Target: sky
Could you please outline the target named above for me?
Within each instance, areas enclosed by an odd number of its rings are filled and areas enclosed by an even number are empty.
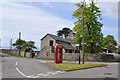
[[[13,44],[18,38],[18,33],[21,32],[22,34],[22,39],[28,41],[32,40],[33,42],[34,40],[36,47],[37,45],[38,50],[40,50],[40,39],[46,35],[47,33],[56,34],[54,35],[58,34],[55,32],[65,27],[67,27],[71,29],[74,27],[74,22],[77,20],[72,18],[73,12],[77,9],[76,4],[75,6],[76,1],[69,0],[67,1],[63,1],[59,2],[51,1],[53,2],[45,1],[37,2],[31,1],[15,2],[1,2],[0,5],[0,26],[1,24],[0,31],[0,35],[2,43],[2,48],[9,48],[10,44],[10,39],[14,40],[13,41]],[[114,36],[116,41],[118,41],[118,2],[110,2],[106,1],[108,2],[99,2],[98,1],[97,6],[99,6],[101,11],[102,11],[102,16],[103,20],[100,22],[104,24],[103,25],[102,31],[105,38],[108,35],[112,35]]]

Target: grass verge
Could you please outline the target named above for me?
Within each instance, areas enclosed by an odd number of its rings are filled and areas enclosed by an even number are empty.
[[[22,56],[21,56],[14,54],[9,53],[5,52],[1,52],[5,54],[6,54],[17,57],[24,57]]]
[[[2,58],[0,55],[0,60],[1,62]]]
[[[89,63],[81,64],[80,65],[77,63],[65,63],[59,64],[49,63],[45,63],[53,67],[54,68],[56,68],[62,70],[69,71],[76,70],[85,69],[97,67],[107,66],[108,65],[102,64],[93,64]]]

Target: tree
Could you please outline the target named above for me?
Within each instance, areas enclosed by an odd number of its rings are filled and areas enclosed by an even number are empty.
[[[92,2],[88,4],[84,3],[87,5],[84,5],[84,29],[85,43],[87,43],[86,48],[85,46],[85,50],[90,49],[87,51],[92,53],[96,52],[96,47],[97,47],[101,48],[101,44],[103,39],[103,35],[101,31],[101,29],[103,25],[104,24],[100,23],[100,20],[102,20],[101,15],[102,15],[99,7],[95,5],[98,3],[94,3],[94,1],[92,0]],[[78,9],[74,11],[73,16],[73,18],[75,18],[78,20],[74,23],[75,25],[73,29],[75,33],[76,38],[75,39],[75,43],[78,43],[80,39],[81,41],[82,39],[82,22],[83,18],[82,17],[83,7],[82,3],[78,3],[75,5],[79,8]]]
[[[18,38],[14,44],[13,42],[13,46],[14,46],[18,49],[22,49],[23,45],[25,42],[25,40],[20,40],[22,39],[19,40]]]
[[[25,54],[24,53],[24,57],[26,57],[26,52],[32,52],[34,50],[32,49],[37,49],[36,46],[35,46],[33,41],[30,41],[25,43],[24,42],[22,50],[24,50]]]
[[[70,33],[71,32],[73,31],[68,28],[64,28],[61,30],[57,31],[57,35],[65,38],[66,40],[66,38]]]
[[[32,49],[37,49],[35,45],[33,44],[35,44],[34,41],[30,41],[25,43],[24,42],[22,49],[23,50],[26,52],[29,52],[34,50]]]
[[[20,39],[16,40],[15,44],[14,42],[13,45],[14,46],[18,49],[22,49],[25,53],[24,56],[26,55],[26,52],[30,52],[34,50],[32,49],[37,49],[35,45],[34,46],[35,42],[34,41],[30,41],[26,42],[25,40],[20,40],[22,39],[18,40]]]
[[[57,30],[57,34],[60,38],[61,37],[63,36],[62,31],[63,30],[59,30],[58,32]]]
[[[118,54],[120,54],[120,44],[118,47]]]
[[[102,43],[104,48],[107,48],[107,52],[108,51],[116,50],[117,42],[112,35],[106,35],[108,36],[104,38],[103,43]]]

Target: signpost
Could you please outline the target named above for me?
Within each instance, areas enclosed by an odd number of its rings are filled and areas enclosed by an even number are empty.
[[[79,41],[79,44],[75,44],[75,46],[79,46],[79,65],[80,63],[80,59],[81,61],[80,56],[81,58],[80,48],[80,44],[85,45],[87,44],[85,43],[81,43],[80,39]]]
[[[80,43],[85,45],[87,43]]]

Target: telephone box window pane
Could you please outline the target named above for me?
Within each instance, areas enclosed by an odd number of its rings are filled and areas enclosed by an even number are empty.
[[[58,61],[60,61],[62,56],[62,52],[61,54],[62,51],[60,47],[58,50]]]
[[[53,41],[50,41],[50,46],[53,46]]]

